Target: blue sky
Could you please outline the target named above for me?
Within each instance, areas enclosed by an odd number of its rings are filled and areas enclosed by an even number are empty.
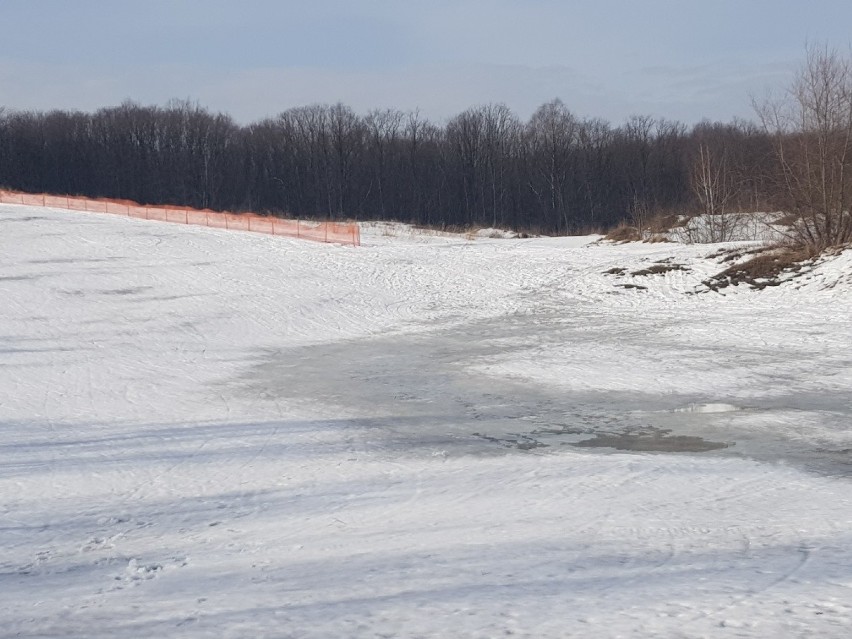
[[[143,103],[165,103],[169,98],[192,99],[245,123],[307,103],[343,101],[362,113],[372,108],[418,109],[438,121],[479,103],[504,102],[524,118],[543,102],[558,96],[580,116],[596,116],[619,122],[637,112],[694,122],[704,118],[724,120],[751,116],[750,97],[783,87],[801,60],[807,42],[832,45],[847,53],[852,39],[852,1],[843,0],[707,0],[700,2],[665,0],[526,0],[473,0],[412,2],[319,0],[296,2],[264,0],[0,0],[0,105],[21,109],[77,108],[90,110],[131,99]]]

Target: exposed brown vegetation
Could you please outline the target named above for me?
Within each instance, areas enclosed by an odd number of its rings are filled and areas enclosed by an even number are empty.
[[[707,254],[707,259],[717,259],[722,262],[732,262],[748,255],[755,255],[763,253],[768,249],[764,245],[756,248],[743,248],[739,247],[735,248],[724,248],[708,255]]]
[[[781,283],[779,276],[786,272],[798,272],[812,256],[806,249],[793,246],[782,246],[767,250],[763,250],[747,261],[730,266],[720,273],[704,283],[711,289],[717,291],[732,285],[736,286],[742,283],[747,284],[756,289],[762,289],[768,286],[776,286]]]
[[[661,234],[666,233],[678,226],[683,226],[684,223],[679,215],[662,213],[651,217],[650,216],[645,230],[651,234]]]
[[[688,271],[689,269],[679,264],[667,264],[657,263],[650,267],[632,272],[631,275],[636,276],[646,276],[662,274],[673,271]]]
[[[621,243],[641,240],[641,235],[639,230],[637,227],[630,225],[625,222],[621,222],[617,226],[607,233],[604,239],[615,242]]]

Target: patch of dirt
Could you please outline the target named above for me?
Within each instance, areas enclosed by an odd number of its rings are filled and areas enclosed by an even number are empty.
[[[689,269],[682,265],[678,264],[657,263],[648,268],[632,272],[631,275],[636,276],[645,276],[661,274],[673,271],[689,271]]]
[[[759,247],[750,249],[740,248],[724,248],[706,256],[706,259],[716,259],[722,262],[732,262],[748,255],[754,255],[762,253],[766,251],[766,247]]]
[[[626,268],[620,267],[615,267],[603,272],[603,274],[608,275],[621,275],[625,274],[626,270]]]
[[[750,251],[739,255],[756,254],[752,258],[744,262],[730,266],[703,283],[711,290],[718,291],[729,286],[735,286],[744,283],[758,290],[771,286],[778,286],[781,282],[780,276],[784,274],[799,273],[807,266],[813,264],[811,257],[805,249],[790,247],[781,247],[767,250]]]
[[[626,284],[618,284],[615,286],[619,286],[626,289],[630,289],[647,290],[647,287],[641,285],[629,283],[624,283]]]

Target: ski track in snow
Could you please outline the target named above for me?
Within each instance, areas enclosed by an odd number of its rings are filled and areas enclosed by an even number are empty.
[[[0,206],[0,633],[2,637],[79,637],[849,637],[852,629],[852,495],[849,491],[852,251],[779,288],[690,294],[720,268],[707,246],[600,244],[585,238],[469,240],[383,224],[365,228],[360,249],[192,227],[17,206]],[[709,453],[633,453],[571,446],[594,435],[642,432],[643,428],[734,444]],[[658,275],[630,275],[663,259],[687,268]]]

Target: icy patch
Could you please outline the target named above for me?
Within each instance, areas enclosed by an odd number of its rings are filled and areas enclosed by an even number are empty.
[[[721,442],[709,441],[699,437],[692,436],[670,435],[668,431],[655,431],[657,432],[645,433],[598,434],[593,438],[580,441],[572,444],[577,447],[594,448],[613,448],[617,450],[640,452],[692,453],[705,452],[727,448],[729,444]]]
[[[735,405],[726,403],[706,403],[700,404],[696,403],[692,403],[687,406],[674,409],[673,412],[684,413],[722,413],[739,411],[741,408]]]

